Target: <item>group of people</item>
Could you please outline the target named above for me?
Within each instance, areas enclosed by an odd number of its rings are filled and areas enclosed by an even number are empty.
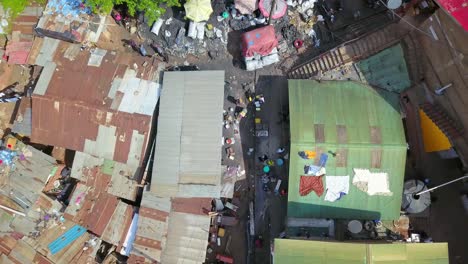
[[[264,165],[263,170],[264,173],[263,178],[263,187],[264,191],[268,192],[269,190],[268,186],[268,182],[276,182],[276,179],[272,178],[270,175],[270,168],[276,165],[277,166],[281,166],[284,164],[284,160],[287,159],[289,155],[284,147],[279,147],[276,151],[276,155],[277,153],[278,157],[276,160],[276,162],[268,157],[267,153],[263,155],[258,157],[258,160]],[[277,193],[275,189],[275,195],[285,196],[288,194],[287,193],[286,189],[282,188],[278,191]]]

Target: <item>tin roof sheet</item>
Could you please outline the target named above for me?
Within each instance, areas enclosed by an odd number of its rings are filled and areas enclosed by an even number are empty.
[[[273,258],[275,263],[295,263],[300,264],[304,263],[345,264],[389,264],[393,263],[404,264],[415,264],[430,263],[447,264],[449,263],[447,243],[401,243],[375,244],[353,243],[331,242],[284,239],[274,239],[275,253]]]
[[[220,139],[222,135],[222,128],[221,123],[224,92],[224,71],[200,71],[196,72],[165,72],[163,82],[162,99],[159,111],[155,159],[153,169],[151,192],[155,192],[158,196],[173,197],[219,197],[221,180],[221,152]]]
[[[211,211],[211,199],[205,198],[166,198],[156,197],[151,193],[145,193],[143,197],[148,197],[140,208],[138,222],[138,228],[132,253],[146,258],[164,263],[181,263],[173,261],[187,261],[192,258],[200,259],[205,257],[206,247],[208,239],[208,234],[204,231],[208,232],[210,224],[210,219],[207,215],[207,211]],[[165,261],[162,260],[162,255],[165,255]],[[181,252],[180,257],[175,253]],[[186,255],[192,252],[193,256]],[[174,220],[170,219],[175,216]],[[188,246],[184,243],[191,244]],[[180,239],[179,243],[176,241]]]
[[[198,215],[176,212],[171,212],[169,219],[169,226],[167,238],[161,258],[161,262],[170,264],[185,263],[204,263],[206,259],[206,252],[208,244],[209,230],[211,222],[211,218],[206,215]]]
[[[76,2],[65,0],[50,0],[47,4],[44,10],[43,14],[38,23],[35,30],[41,36],[48,36],[66,41],[78,43],[83,41],[96,42],[98,41],[99,37],[105,26],[106,16],[92,15],[88,7],[82,7]]]
[[[121,201],[119,201],[115,210],[106,226],[106,227],[101,237],[103,240],[114,245],[122,246],[131,223],[133,215],[133,210],[132,206],[125,203]]]
[[[39,18],[42,14],[43,8],[36,3],[30,2],[26,8],[16,17],[11,21],[10,30],[11,28],[12,37],[8,39],[5,54],[8,58],[8,64],[26,64],[29,54],[31,50],[34,37],[33,30],[34,25],[38,22]],[[5,18],[5,14],[4,9],[0,7],[0,18]],[[0,26],[0,31],[5,31],[4,25]]]
[[[76,152],[71,172],[71,177],[78,179],[87,186],[93,188],[97,188],[101,191],[104,191],[115,196],[134,201],[136,197],[137,190],[139,187],[138,183],[133,178],[137,171],[138,165],[134,166],[102,158],[98,158],[83,152]]]
[[[15,202],[19,206],[20,210],[26,213],[31,209],[38,198],[48,179],[49,175],[53,173],[57,166],[56,160],[52,157],[28,145],[26,145],[12,136],[7,136],[4,141],[8,143],[10,139],[15,142],[13,147],[17,153],[18,157],[20,155],[25,158],[13,158],[13,166],[7,166],[4,164],[1,165],[2,169],[2,173],[0,175],[0,194]],[[1,204],[4,199],[0,199]]]
[[[369,86],[359,83],[347,81],[326,81],[318,82],[310,80],[289,80],[290,129],[291,133],[291,150],[289,174],[288,217],[363,219],[379,219],[390,220],[399,218],[401,204],[407,147],[400,113],[387,102],[374,90]],[[336,155],[330,154],[325,167],[327,175],[349,175],[351,180],[354,174],[352,168],[364,168],[369,169],[373,172],[388,172],[389,188],[394,194],[390,196],[369,195],[350,183],[349,193],[338,201],[330,202],[324,200],[324,195],[318,197],[314,194],[301,196],[299,192],[300,178],[304,173],[304,165],[317,165],[321,154],[330,152]],[[317,158],[309,160],[303,159],[296,153],[307,150],[311,150],[317,153]]]
[[[365,81],[370,84],[394,93],[400,93],[409,88],[411,84],[403,51],[400,43],[396,45],[386,49],[366,59],[360,61],[356,64]]]
[[[159,85],[144,78],[151,78],[156,68],[150,61],[146,68],[141,67],[137,70],[130,69],[125,63],[141,65],[146,59],[129,57],[112,52],[106,52],[99,67],[88,66],[90,52],[81,52],[71,60],[64,57],[66,52],[72,44],[62,42],[58,44],[56,51],[47,56],[54,56],[44,63],[45,67],[33,94],[32,141],[38,143],[57,146],[79,151],[83,151],[93,155],[125,163],[140,164],[145,151],[152,120],[152,115],[159,97]],[[36,48],[34,56],[39,60],[36,54],[46,54],[41,52],[42,48]],[[109,96],[111,89],[116,89],[115,96]],[[115,84],[114,79],[121,79],[120,83]],[[42,41],[38,46],[44,46],[46,41]]]

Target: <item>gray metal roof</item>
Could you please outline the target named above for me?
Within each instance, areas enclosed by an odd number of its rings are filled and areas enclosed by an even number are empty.
[[[164,76],[156,142],[155,160],[153,170],[151,192],[163,197],[219,197],[221,180],[221,154],[222,118],[224,91],[224,71],[198,71],[194,72],[166,72]]]

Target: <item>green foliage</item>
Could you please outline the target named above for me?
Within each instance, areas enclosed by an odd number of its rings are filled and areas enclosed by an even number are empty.
[[[28,5],[31,0],[0,0],[0,4],[8,15],[7,20],[9,24],[7,28],[3,29],[8,32],[11,30],[11,24],[14,19],[23,12],[23,11]],[[41,5],[45,5],[47,2],[47,0],[37,0],[33,1]]]
[[[92,12],[96,13],[105,14],[109,14],[111,11],[113,7],[115,0],[86,0],[85,3],[92,11]]]
[[[167,7],[177,6],[181,6],[179,0],[87,0],[86,3],[92,10],[93,12],[107,14],[111,11],[114,4],[124,4],[128,7],[128,11],[129,15],[133,16],[140,11],[144,11],[149,24],[151,24],[161,16],[165,13]]]
[[[10,18],[11,19],[19,15],[25,8],[28,4],[29,1],[27,0],[0,0],[0,3],[3,7],[5,11],[8,10]]]

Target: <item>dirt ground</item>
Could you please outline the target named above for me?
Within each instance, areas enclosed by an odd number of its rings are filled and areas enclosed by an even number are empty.
[[[201,70],[226,70],[225,78],[228,83],[225,88],[225,109],[234,105],[227,100],[227,96],[242,96],[244,92],[243,83],[255,83],[255,94],[263,94],[266,101],[260,111],[256,111],[250,103],[247,116],[240,123],[240,143],[236,148],[236,160],[246,171],[246,177],[239,180],[235,187],[240,203],[238,214],[240,221],[239,225],[226,228],[226,235],[222,240],[222,247],[215,247],[213,253],[208,255],[210,260],[206,263],[214,263],[214,253],[221,253],[233,256],[235,263],[270,263],[270,238],[277,237],[280,232],[284,230],[284,221],[286,214],[286,205],[287,197],[276,196],[273,192],[265,192],[262,187],[260,173],[263,167],[256,157],[266,153],[272,158],[276,157],[276,148],[288,146],[289,132],[288,122],[281,122],[280,112],[288,111],[287,83],[286,79],[275,65],[270,66],[255,72],[248,72],[233,65],[233,60],[229,57],[223,57],[216,60],[210,60],[203,63],[197,63]],[[264,124],[268,124],[270,134],[269,138],[258,138],[254,136],[255,118],[261,118]],[[274,167],[272,171],[275,176],[283,180],[281,187],[287,189],[287,160],[282,167]],[[249,202],[254,202],[255,235],[249,234]],[[264,241],[262,248],[254,249],[253,241],[257,236],[262,236]],[[276,183],[269,183],[270,189],[274,189]],[[248,148],[254,148],[254,153],[248,153]],[[228,242],[230,247],[225,248]]]

